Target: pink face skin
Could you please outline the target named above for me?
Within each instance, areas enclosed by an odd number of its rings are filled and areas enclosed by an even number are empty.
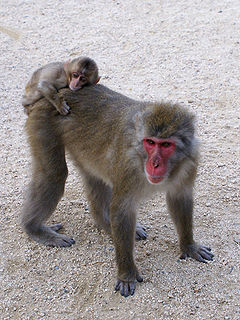
[[[69,87],[72,91],[76,91],[80,89],[86,84],[88,80],[83,74],[75,72],[74,73],[73,71],[71,80],[69,86]]]
[[[153,184],[157,184],[163,181],[166,176],[168,169],[168,161],[169,157],[173,154],[176,148],[176,143],[172,138],[166,139],[161,139],[154,137],[145,137],[143,140],[143,144],[146,151],[148,155],[148,158],[146,164],[145,171],[148,181]]]

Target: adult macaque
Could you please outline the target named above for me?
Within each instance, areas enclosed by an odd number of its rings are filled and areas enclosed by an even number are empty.
[[[164,103],[150,103],[134,101],[101,85],[87,87],[73,94],[69,89],[62,90],[59,94],[71,107],[71,114],[67,117],[58,117],[47,101],[43,99],[35,104],[27,120],[26,128],[33,158],[33,175],[22,215],[22,224],[28,235],[33,239],[46,245],[63,247],[72,245],[75,241],[67,236],[57,232],[62,225],[47,226],[43,224],[55,209],[64,191],[64,187],[68,172],[65,157],[65,149],[67,150],[82,173],[92,214],[99,225],[112,235],[115,247],[118,271],[116,289],[125,297],[135,294],[136,281],[143,281],[133,259],[135,232],[141,238],[146,237],[143,226],[136,224],[136,207],[143,197],[159,191],[166,191],[168,208],[175,224],[179,238],[181,258],[191,257],[202,262],[213,259],[213,255],[207,247],[197,244],[193,239],[192,215],[193,211],[193,188],[198,162],[198,144],[194,136],[194,116],[185,109],[176,104]]]
[[[94,60],[87,57],[80,57],[64,63],[58,62],[50,63],[36,70],[27,84],[25,89],[25,93],[22,100],[22,104],[25,108],[26,113],[29,114],[31,110],[31,105],[44,96],[53,105],[61,115],[65,115],[69,113],[70,108],[64,100],[60,99],[57,93],[59,89],[64,88],[68,86],[72,91],[76,91],[82,88],[83,86],[96,84],[100,79],[97,65]]]

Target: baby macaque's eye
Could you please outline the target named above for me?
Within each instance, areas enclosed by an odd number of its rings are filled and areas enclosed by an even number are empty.
[[[78,78],[79,76],[79,74],[75,72],[73,73],[72,74],[73,79],[74,78]]]
[[[80,76],[80,80],[84,82],[87,81],[87,78],[83,76],[81,78]]]

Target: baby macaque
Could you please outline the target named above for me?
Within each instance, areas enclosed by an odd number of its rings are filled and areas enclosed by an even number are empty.
[[[69,87],[72,91],[76,91],[82,88],[83,86],[96,84],[100,79],[97,65],[94,60],[87,57],[79,57],[65,63],[57,62],[50,63],[36,70],[33,74],[29,82],[27,83],[22,101],[26,113],[29,114],[31,110],[30,105],[34,104],[38,99],[45,97],[57,110],[62,115],[68,115],[70,108],[64,100],[61,100],[57,94],[58,90],[62,88]]]

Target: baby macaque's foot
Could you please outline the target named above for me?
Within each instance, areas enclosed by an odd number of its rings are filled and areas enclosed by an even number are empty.
[[[24,108],[24,113],[27,115],[29,115],[33,109],[33,105],[25,105]]]

